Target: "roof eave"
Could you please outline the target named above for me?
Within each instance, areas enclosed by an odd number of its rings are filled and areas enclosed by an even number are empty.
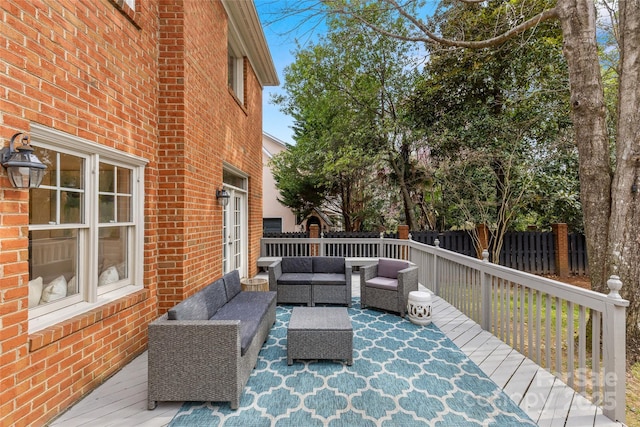
[[[253,0],[221,0],[229,18],[244,42],[247,53],[247,57],[253,68],[262,86],[277,86],[280,84],[276,69],[257,13]]]

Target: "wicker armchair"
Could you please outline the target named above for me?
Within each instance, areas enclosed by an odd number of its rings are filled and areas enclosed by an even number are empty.
[[[377,264],[363,267],[360,270],[361,304],[362,308],[371,307],[400,313],[401,317],[405,315],[408,296],[410,291],[418,291],[418,267],[414,266],[409,262],[400,260],[381,258]]]

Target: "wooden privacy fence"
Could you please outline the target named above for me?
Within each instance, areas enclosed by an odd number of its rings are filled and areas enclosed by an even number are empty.
[[[409,260],[418,266],[420,283],[448,302],[491,333],[550,372],[600,407],[605,415],[613,420],[625,422],[626,356],[625,315],[629,302],[621,298],[618,292],[622,284],[615,275],[607,282],[611,292],[606,295],[488,262],[488,253],[484,251],[482,260],[441,248],[438,241],[430,245],[407,239],[379,238],[306,238],[298,239],[276,238],[263,238],[261,242],[261,257],[316,255],[333,255],[359,257],[388,257]]]
[[[527,231],[523,232],[507,232],[504,237],[503,246],[501,250],[498,263],[503,266],[535,274],[558,274],[556,239],[566,239],[567,254],[564,254],[569,274],[580,275],[588,275],[588,268],[585,239],[584,235],[575,233],[557,236],[552,232]],[[476,258],[477,251],[470,235],[467,231],[449,231],[445,232],[431,231],[410,232],[411,240],[433,246],[435,239],[439,240],[441,248]],[[352,247],[348,244],[338,245],[333,245],[325,251],[329,255],[352,257],[377,257],[379,242],[372,241],[368,247]],[[365,238],[369,239],[398,238],[396,233],[356,232],[334,232],[320,234],[318,238],[341,239]],[[263,249],[262,254],[268,257],[289,256],[293,253],[299,253],[295,242],[287,242],[280,245],[272,245]],[[286,238],[293,239],[311,237],[306,233],[267,233],[264,237],[275,238]]]
[[[552,274],[556,272],[555,257],[555,237],[552,232],[548,232],[527,231],[525,232],[507,232],[504,237],[503,245],[500,254],[498,264],[519,270],[537,274]]]

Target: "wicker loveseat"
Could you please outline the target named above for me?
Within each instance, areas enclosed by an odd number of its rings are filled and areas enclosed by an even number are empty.
[[[230,402],[231,409],[237,409],[245,385],[257,361],[258,354],[275,321],[276,295],[272,292],[242,292],[238,271],[232,271],[180,303],[149,325],[148,354],[148,409],[155,409],[157,401],[201,401]]]
[[[285,257],[269,265],[269,291],[277,291],[277,303],[296,304],[305,304],[309,306],[315,306],[315,304],[345,304],[351,308],[352,286],[352,273],[351,264],[342,257],[328,257],[317,256],[313,257]]]

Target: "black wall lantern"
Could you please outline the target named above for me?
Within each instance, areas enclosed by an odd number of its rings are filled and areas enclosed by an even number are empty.
[[[227,206],[230,198],[230,194],[224,189],[220,190],[216,190],[216,198],[221,205],[223,206]]]
[[[9,147],[5,147],[0,150],[1,160],[2,166],[7,169],[8,176],[13,186],[17,188],[36,188],[40,186],[45,173],[46,167],[33,152],[34,151],[29,142],[30,138],[28,134],[24,133],[17,133],[11,138]],[[14,140],[21,135],[20,142],[22,144],[14,149]]]

